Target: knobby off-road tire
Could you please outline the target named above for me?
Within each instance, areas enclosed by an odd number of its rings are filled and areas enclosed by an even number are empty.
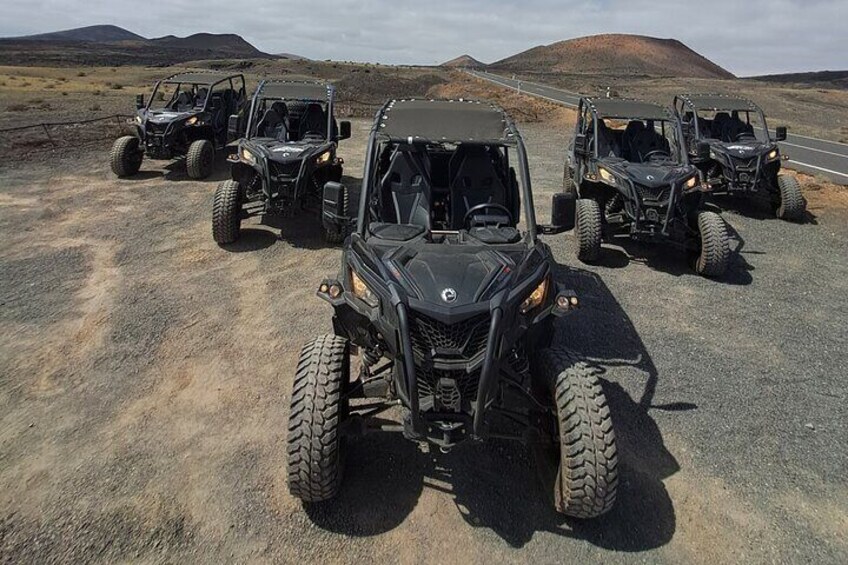
[[[350,226],[347,224],[339,226],[332,226],[328,228],[324,227],[324,237],[327,244],[336,245],[342,244],[350,233]],[[347,216],[349,208],[349,190],[345,186],[343,200],[343,215]]]
[[[220,245],[234,243],[240,236],[242,201],[242,192],[239,183],[233,180],[228,180],[219,184],[216,190],[213,203],[212,220],[212,232],[215,242]]]
[[[602,234],[602,221],[600,208],[597,202],[591,199],[578,199],[576,203],[576,232],[578,243],[578,259],[584,262],[589,263],[597,260],[600,253]]]
[[[540,353],[539,367],[550,381],[555,406],[559,440],[559,465],[554,486],[554,499],[556,510],[565,515],[585,519],[597,517],[609,511],[615,502],[618,484],[618,461],[614,430],[607,401],[595,371],[567,350],[549,349]]]
[[[119,177],[128,177],[134,175],[139,171],[143,158],[144,154],[139,145],[139,139],[134,136],[124,136],[117,139],[114,143],[110,152],[110,165],[114,174]]]
[[[778,175],[777,180],[780,198],[780,202],[776,213],[778,218],[789,221],[799,222],[804,219],[806,208],[806,202],[802,194],[800,186],[798,182],[794,177],[787,175]]]
[[[292,495],[306,502],[317,502],[331,499],[338,493],[343,475],[343,436],[340,428],[347,411],[347,401],[344,395],[349,381],[349,345],[347,339],[333,335],[325,335],[304,346],[301,353],[294,382],[289,420],[287,457],[289,490]]]
[[[213,143],[208,140],[198,140],[191,143],[188,150],[186,158],[186,168],[188,176],[193,179],[203,179],[207,177],[211,174],[214,167],[215,151]]]
[[[564,166],[563,181],[563,193],[570,194],[575,192],[575,185],[573,177],[573,172],[567,164]]]
[[[723,218],[714,212],[704,211],[699,213],[697,219],[700,238],[700,252],[695,261],[695,271],[700,275],[710,277],[718,277],[724,274],[728,266],[730,258],[729,238],[727,226]]]

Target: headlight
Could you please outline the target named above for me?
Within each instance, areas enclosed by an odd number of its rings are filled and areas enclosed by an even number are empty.
[[[239,152],[241,159],[251,164],[252,165],[256,163],[256,157],[246,148],[242,147]]]
[[[695,187],[698,181],[698,176],[694,176],[688,180],[685,184],[685,188],[691,189]]]
[[[779,156],[779,150],[775,148],[770,152],[768,153],[767,157],[767,161],[772,161],[778,158]]]
[[[603,167],[598,167],[599,173],[602,180],[608,183],[612,184],[616,184],[616,179],[614,175]]]
[[[355,296],[370,306],[375,307],[379,304],[377,298],[364,281],[352,268],[350,271],[352,291],[353,295]]]
[[[330,161],[331,157],[331,152],[327,151],[316,158],[316,164],[324,164]]]
[[[138,125],[139,123],[139,125],[143,123],[143,120],[141,116],[136,116],[135,120]]]
[[[191,126],[198,122],[198,116],[192,116],[185,121],[185,125]]]
[[[519,309],[522,314],[525,314],[542,304],[545,298],[548,282],[546,277],[528,296],[521,304]]]

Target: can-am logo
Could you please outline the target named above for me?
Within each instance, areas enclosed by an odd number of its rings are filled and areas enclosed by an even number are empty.
[[[452,288],[445,288],[441,293],[441,297],[444,302],[449,303],[454,302],[457,298],[457,292]]]

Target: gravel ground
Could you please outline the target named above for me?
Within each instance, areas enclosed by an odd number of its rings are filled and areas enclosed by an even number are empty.
[[[136,180],[114,180],[102,151],[0,170],[0,488],[0,562],[118,561],[167,562],[273,561],[480,562],[848,562],[845,363],[848,358],[848,253],[846,211],[810,194],[813,221],[802,226],[773,220],[751,206],[724,215],[740,237],[741,250],[724,282],[691,275],[681,254],[659,246],[606,247],[599,267],[578,264],[571,235],[548,238],[560,265],[558,277],[580,293],[583,309],[559,323],[555,339],[579,350],[602,370],[619,440],[622,480],[618,505],[605,517],[588,523],[563,519],[548,507],[525,449],[505,443],[463,446],[446,455],[428,453],[397,437],[374,435],[353,442],[344,490],[336,502],[306,509],[288,495],[284,479],[286,411],[298,349],[310,336],[330,330],[330,310],[313,294],[316,283],[336,271],[340,250],[323,246],[316,223],[306,217],[283,222],[281,229],[253,225],[236,248],[215,247],[209,230],[213,182],[226,176],[224,164],[210,182],[188,181],[181,167],[147,162]],[[559,188],[565,136],[557,129],[536,125],[525,127],[540,217],[548,214],[550,193]],[[342,151],[352,183],[360,173],[367,122],[359,120]]]

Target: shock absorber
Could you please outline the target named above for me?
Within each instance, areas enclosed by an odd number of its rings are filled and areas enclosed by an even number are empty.
[[[610,215],[615,214],[619,212],[623,209],[623,199],[621,194],[617,194],[607,201],[605,208],[606,215]]]
[[[382,357],[382,352],[379,345],[363,349],[362,354],[362,359],[365,370],[370,372],[370,368],[374,366]]]

